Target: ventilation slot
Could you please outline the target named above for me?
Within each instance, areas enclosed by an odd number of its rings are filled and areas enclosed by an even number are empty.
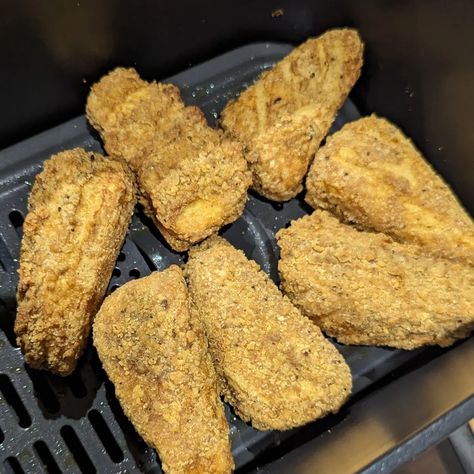
[[[117,290],[120,286],[121,285],[116,284],[114,285],[110,288],[110,293],[112,293]]]
[[[140,271],[137,269],[133,269],[129,271],[129,276],[135,279],[139,278],[140,276]]]
[[[49,474],[61,474],[61,470],[60,470],[49,449],[45,443],[41,440],[34,443],[33,446],[35,450],[43,465],[44,470]]]
[[[33,370],[26,366],[24,366],[33,384],[35,395],[40,403],[40,408],[42,408],[44,414],[48,419],[50,415],[56,415],[60,408],[60,404],[45,375],[44,372]]]
[[[93,474],[97,472],[88,455],[72,427],[68,425],[62,427],[60,431],[61,435],[65,442],[68,448],[72,454],[79,468],[83,474]]]
[[[122,262],[125,261],[126,258],[126,254],[124,252],[120,252],[117,259],[118,262]]]
[[[12,457],[8,457],[5,461],[4,463],[6,470],[7,473],[20,474],[24,474],[24,470],[22,468],[19,462],[16,458]]]
[[[0,444],[3,443],[3,442],[5,438],[3,431],[2,431],[0,427]]]
[[[15,412],[18,419],[19,425],[24,428],[31,426],[31,418],[22,402],[9,378],[6,375],[2,374],[0,376],[0,390],[7,403],[12,407]]]
[[[115,267],[112,273],[113,277],[119,278],[121,275],[121,270],[117,267]]]
[[[20,237],[21,239],[22,235],[22,229],[24,221],[24,218],[21,212],[17,210],[14,210],[9,213],[9,219],[11,224],[14,228]]]
[[[113,434],[100,413],[96,410],[91,410],[88,415],[90,421],[94,429],[101,441],[111,460],[115,463],[120,463],[124,458],[122,451],[116,441]]]
[[[14,319],[11,312],[4,301],[0,299],[0,328],[5,334],[8,340],[13,347],[17,347],[16,340],[16,336],[14,332]]]
[[[9,260],[10,258],[9,252],[6,247],[2,239],[0,239],[0,272],[2,272],[7,271],[8,265],[6,261],[5,264],[3,260]]]

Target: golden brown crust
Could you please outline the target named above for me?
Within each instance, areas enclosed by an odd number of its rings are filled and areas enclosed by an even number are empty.
[[[129,282],[106,298],[94,322],[93,337],[99,356],[108,375],[115,386],[115,392],[126,414],[144,440],[158,451],[165,473],[210,473],[223,474],[233,471],[233,460],[230,452],[229,429],[225,419],[223,406],[218,394],[216,376],[208,351],[207,344],[201,322],[190,315],[188,295],[181,269],[173,265],[163,272],[154,272],[150,276]]]
[[[192,307],[204,323],[214,364],[220,381],[221,391],[226,401],[232,404],[239,415],[258,429],[274,429],[283,430],[298,426],[332,412],[336,412],[349,396],[351,389],[351,377],[349,368],[335,347],[323,337],[318,327],[300,313],[261,270],[255,262],[247,260],[244,254],[219,237],[206,240],[200,247],[192,249],[185,273],[188,281]]]
[[[133,69],[117,68],[92,87],[87,104],[87,116],[94,127],[101,133],[108,153],[124,158],[132,167],[136,173],[147,213],[157,221],[165,238],[175,250],[186,250],[193,244],[218,231],[220,227],[237,219],[243,211],[251,178],[240,145],[223,138],[222,133],[209,127],[201,111],[196,107],[184,107],[179,91],[175,85],[143,81]]]
[[[450,345],[457,339],[467,337],[474,328],[474,267],[424,255],[416,245],[397,243],[384,234],[361,232],[350,226],[341,223],[325,211],[316,211],[311,215],[295,220],[289,228],[278,232],[277,237],[281,252],[279,267],[283,290],[301,311],[316,322],[326,333],[347,344],[382,345],[405,349],[411,349],[425,345]]]
[[[360,74],[363,58],[363,44],[356,30],[338,29],[327,32],[318,38],[311,38],[296,48],[270,71],[264,73],[256,83],[241,94],[238,99],[228,104],[222,113],[221,124],[228,134],[244,143],[247,151],[246,156],[253,174],[253,188],[267,198],[279,201],[289,200],[302,190],[302,181],[315,152],[328,132],[338,110],[343,103]]]
[[[73,371],[85,344],[93,318],[102,300],[130,221],[136,199],[133,176],[122,162],[77,148],[55,155],[44,163],[44,170],[37,176],[29,198],[29,211],[25,219],[19,271],[19,282],[17,294],[18,308],[15,329],[18,341],[30,366],[66,375]]]
[[[398,241],[417,244],[423,247],[427,253],[474,264],[474,224],[449,188],[424,159],[409,139],[405,137],[399,129],[384,119],[370,116],[345,125],[342,130],[329,137],[325,146],[319,150],[307,178],[306,184],[307,188],[306,200],[311,206],[329,210],[345,221],[356,224],[360,229],[382,231]]]

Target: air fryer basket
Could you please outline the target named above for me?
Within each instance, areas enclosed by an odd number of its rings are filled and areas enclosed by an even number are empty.
[[[114,395],[113,386],[107,379],[91,342],[75,371],[70,377],[62,378],[28,368],[14,339],[12,328],[15,315],[15,292],[20,243],[29,189],[44,160],[57,151],[77,146],[100,151],[102,146],[95,133],[82,116],[0,152],[0,342],[0,471],[16,472],[161,472],[155,452],[145,445],[123,413]],[[226,412],[230,426],[233,453],[237,469],[247,472],[281,455],[344,422],[357,402],[368,393],[390,381],[393,373],[431,359],[442,352],[437,348],[408,352],[370,347],[338,346],[351,367],[354,379],[354,394],[351,402],[336,415],[288,432],[259,432],[238,419],[228,406]],[[257,43],[234,50],[168,79],[180,87],[186,103],[199,105],[213,125],[223,105],[251,83],[257,75],[291,50],[291,45],[276,43]],[[243,217],[221,231],[224,236],[258,263],[276,282],[278,251],[274,236],[276,230],[309,211],[301,196],[286,203],[271,203],[251,193]],[[184,261],[184,256],[168,249],[159,233],[139,209],[135,213],[129,234],[118,258],[108,290],[113,291],[127,281]],[[338,116],[333,131],[343,124],[360,116],[354,104],[348,99]]]

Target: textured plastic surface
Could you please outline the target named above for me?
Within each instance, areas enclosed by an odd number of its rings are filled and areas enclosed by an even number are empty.
[[[91,344],[73,375],[61,378],[25,367],[20,350],[15,346],[12,329],[15,312],[15,286],[23,219],[25,214],[29,189],[44,160],[58,151],[78,146],[91,150],[103,150],[96,134],[82,116],[0,152],[0,366],[0,471],[18,472],[19,466],[26,472],[145,472],[161,472],[155,453],[144,444],[124,415]],[[218,115],[224,104],[249,85],[258,75],[291,50],[288,44],[258,43],[235,50],[168,79],[181,88],[185,103],[201,106],[211,124],[215,124]],[[221,231],[225,237],[258,263],[276,282],[278,251],[274,237],[276,231],[309,210],[300,197],[284,204],[269,202],[251,193],[243,217]],[[129,280],[183,261],[185,255],[171,251],[151,222],[137,209],[128,236],[117,262],[109,287],[109,292]],[[283,442],[297,443],[316,435],[344,417],[344,408],[340,415],[288,432],[258,432],[239,420],[227,406],[226,411],[229,420],[236,467],[245,470],[258,463],[259,456],[265,455]],[[419,353],[376,348],[338,346],[350,365],[354,379],[354,393],[358,393]],[[333,129],[360,116],[352,103],[347,101],[339,114]]]

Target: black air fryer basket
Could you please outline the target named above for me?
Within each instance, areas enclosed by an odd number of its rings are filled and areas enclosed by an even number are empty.
[[[155,452],[146,446],[123,413],[91,343],[74,374],[64,378],[26,367],[13,335],[19,249],[28,193],[43,161],[56,152],[78,146],[101,152],[101,142],[82,116],[64,121],[82,112],[89,85],[114,65],[134,66],[145,78],[165,80],[179,85],[186,103],[200,106],[213,126],[223,106],[292,49],[293,45],[335,26],[358,27],[367,46],[363,76],[341,110],[332,131],[347,122],[374,111],[400,125],[451,185],[471,214],[474,207],[472,122],[474,70],[474,3],[467,1],[442,1],[294,2],[199,2],[55,1],[40,3],[27,1],[0,4],[0,50],[3,60],[0,78],[3,112],[0,116],[0,148],[0,176],[0,472],[69,473],[162,472]],[[474,416],[474,342],[471,338],[448,349],[428,348],[409,352],[371,347],[338,346],[351,367],[354,380],[354,394],[339,413],[290,432],[258,432],[237,418],[231,409],[226,406],[237,472],[387,472],[440,440]],[[309,211],[301,196],[285,204],[270,202],[252,193],[242,217],[221,233],[263,267],[273,280],[278,281],[275,232]],[[109,293],[127,281],[183,261],[184,255],[170,251],[153,225],[138,208],[109,285]]]

